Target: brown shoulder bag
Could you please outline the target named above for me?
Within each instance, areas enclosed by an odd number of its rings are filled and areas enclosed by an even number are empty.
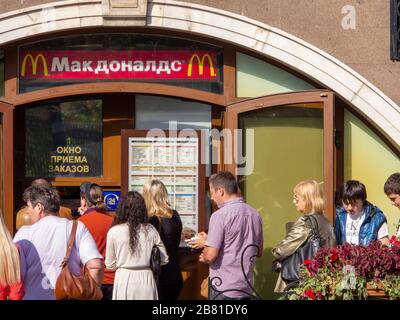
[[[77,227],[77,221],[73,221],[73,225],[70,236],[68,241],[66,254],[61,265],[62,269],[60,274],[57,279],[54,291],[55,291],[55,296],[57,300],[65,300],[69,299],[74,300],[99,300],[103,297],[102,292],[99,286],[91,276],[87,268],[83,266],[81,276],[76,276],[70,272],[68,264],[71,253],[74,245]]]

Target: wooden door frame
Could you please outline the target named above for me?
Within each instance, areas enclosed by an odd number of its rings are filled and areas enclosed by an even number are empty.
[[[11,233],[15,232],[14,231],[14,184],[13,177],[14,169],[13,130],[13,112],[14,108],[13,105],[0,101],[0,111],[3,115],[3,184],[3,213],[5,220],[6,225]]]
[[[335,214],[335,207],[334,196],[336,183],[335,182],[335,163],[334,159],[335,155],[334,134],[334,93],[326,90],[319,91],[310,91],[287,93],[276,95],[268,96],[247,100],[227,106],[225,117],[225,126],[232,134],[234,129],[238,129],[238,124],[239,114],[264,108],[293,104],[314,103],[323,103],[323,118],[324,136],[323,141],[324,157],[323,155],[324,162],[323,167],[324,177],[325,213],[331,224],[334,220]],[[233,152],[235,152],[232,147],[232,156],[231,154],[232,164],[224,164],[224,169],[230,171],[237,176],[237,168]]]

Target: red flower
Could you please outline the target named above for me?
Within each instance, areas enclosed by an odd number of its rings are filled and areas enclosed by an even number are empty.
[[[304,293],[304,295],[313,300],[315,299],[315,295],[310,287],[309,289],[307,289]]]
[[[389,241],[392,245],[393,244],[397,241],[397,239],[396,235],[392,235]]]
[[[334,262],[338,260],[338,251],[334,249],[333,249],[329,258],[330,262]]]
[[[313,261],[311,260],[307,259],[305,260],[304,261],[304,265],[305,265],[307,269],[310,274],[314,274],[315,272],[313,270]]]

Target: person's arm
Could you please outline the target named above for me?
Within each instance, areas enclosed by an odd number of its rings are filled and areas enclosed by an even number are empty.
[[[98,259],[93,259],[88,261],[85,265],[89,272],[89,273],[96,282],[97,284],[101,285],[102,279],[103,281],[104,270],[102,262],[102,259],[100,259],[96,258]]]
[[[312,230],[306,227],[305,218],[301,217],[294,223],[291,229],[284,239],[275,247],[271,250],[274,257],[280,261],[293,254],[308,238]]]
[[[153,227],[154,235],[154,244],[158,247],[160,251],[161,261],[161,265],[165,265],[169,263],[169,257],[167,253],[166,248],[162,240],[161,239],[160,235],[157,230]]]
[[[24,247],[28,249],[28,250],[25,251],[29,251],[29,248],[34,246],[33,245],[30,241],[29,241],[25,239],[26,235],[25,232],[26,228],[21,228],[15,235],[13,241],[17,247],[18,249],[19,255],[20,269],[22,281],[24,279],[27,272],[28,266],[26,260]]]
[[[341,228],[339,215],[340,209],[336,209],[336,217],[334,223],[334,232],[336,240],[336,244],[339,245],[341,245],[346,240],[342,234]]]
[[[108,270],[116,270],[116,265],[117,263],[115,246],[113,238],[111,229],[110,229],[107,235],[106,248],[106,254],[105,261],[105,265]]]
[[[211,264],[217,257],[219,253],[219,248],[209,247],[210,246],[205,246],[203,250],[203,251],[199,257],[199,261],[207,264]]]
[[[387,236],[385,237],[384,237],[378,240],[384,245],[389,245],[389,237]]]
[[[386,222],[384,222],[381,227],[380,227],[378,231],[377,238],[383,245],[388,245],[389,243],[389,236],[388,227]]]
[[[76,241],[76,247],[78,248],[80,261],[81,261],[82,265],[86,266],[90,274],[97,283],[101,284],[104,272],[103,257],[99,252],[96,244],[92,236],[86,227],[82,222],[78,221],[77,233],[75,241]]]
[[[207,235],[205,232],[201,232],[196,235],[198,238],[197,240],[193,240],[188,242],[189,245],[193,248],[197,249],[201,249],[205,247],[205,243],[207,239]]]
[[[204,244],[204,248],[202,253],[199,257],[199,261],[204,263],[209,264],[213,263],[219,254],[220,248],[222,248],[224,244],[225,232],[224,220],[222,215],[218,213],[214,213],[211,217],[209,225],[209,231]]]

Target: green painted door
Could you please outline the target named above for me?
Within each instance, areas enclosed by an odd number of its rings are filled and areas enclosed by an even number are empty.
[[[293,198],[292,188],[301,180],[312,179],[323,182],[324,178],[324,126],[323,103],[312,103],[314,104],[284,105],[259,109],[238,115],[238,128],[244,130],[254,129],[254,168],[250,175],[239,177],[241,188],[247,202],[258,210],[263,220],[264,244],[263,258],[257,259],[255,274],[255,288],[264,299],[274,299],[280,297],[274,291],[277,275],[271,271],[272,259],[271,249],[284,238],[286,230],[286,223],[295,221],[299,216],[292,202]],[[248,143],[244,135],[244,144]]]

